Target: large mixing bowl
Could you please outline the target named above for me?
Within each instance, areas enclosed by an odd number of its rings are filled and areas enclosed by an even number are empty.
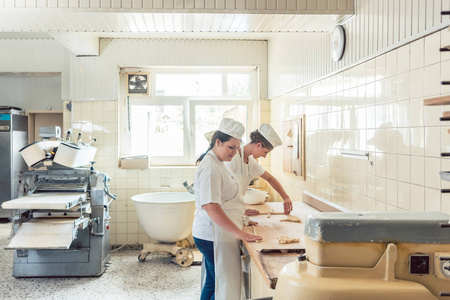
[[[255,189],[253,189],[249,188],[244,196],[244,203],[252,205],[261,204],[265,202],[267,195],[268,197],[267,192]]]
[[[192,232],[192,227],[194,218],[195,204],[195,200],[194,195],[184,192],[160,192],[156,193],[149,193],[132,196],[131,198],[134,203],[136,211],[138,216],[139,222],[149,237],[158,241],[170,243],[176,242],[188,237]]]

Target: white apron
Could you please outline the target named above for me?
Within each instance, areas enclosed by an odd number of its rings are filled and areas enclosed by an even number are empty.
[[[239,178],[242,185],[242,195],[245,195],[247,191],[251,181],[253,178],[253,176],[249,175],[249,170],[248,163],[247,165],[244,161],[244,146],[241,146],[241,155],[242,165],[241,174],[237,177]]]
[[[214,250],[215,272],[215,300],[241,300],[241,278],[242,274],[241,267],[240,240],[235,238],[234,235],[218,226],[216,223],[212,222],[212,226],[214,237]],[[242,198],[242,189],[241,182],[237,176],[221,162],[220,165],[231,177],[236,179],[239,184],[239,188],[238,192],[234,198],[226,202],[221,206],[226,214],[238,228],[242,230],[243,226],[242,218],[245,211],[245,205]],[[217,158],[213,153],[212,155],[216,160]]]

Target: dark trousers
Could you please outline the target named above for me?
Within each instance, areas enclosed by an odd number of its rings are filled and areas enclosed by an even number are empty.
[[[215,300],[214,294],[215,290],[215,278],[214,255],[214,242],[200,239],[194,237],[194,241],[199,251],[203,254],[204,258],[205,267],[206,273],[206,277],[205,282],[202,289],[201,294],[200,300]]]

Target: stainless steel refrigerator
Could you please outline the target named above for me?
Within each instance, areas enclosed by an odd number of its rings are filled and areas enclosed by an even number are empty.
[[[27,166],[20,153],[19,150],[28,144],[28,118],[24,115],[20,108],[0,106],[0,221],[7,221],[11,214],[10,210],[1,209],[1,204],[6,201],[17,198],[19,182],[19,177],[20,171],[26,170]]]

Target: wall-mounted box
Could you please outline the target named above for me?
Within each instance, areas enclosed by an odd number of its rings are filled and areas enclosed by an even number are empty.
[[[297,176],[301,176],[306,181],[305,162],[305,115],[302,115],[301,117],[290,120],[283,121],[283,170],[287,172],[293,173]]]
[[[149,160],[148,156],[122,156],[120,159],[120,168],[125,169],[145,169],[149,168]]]

